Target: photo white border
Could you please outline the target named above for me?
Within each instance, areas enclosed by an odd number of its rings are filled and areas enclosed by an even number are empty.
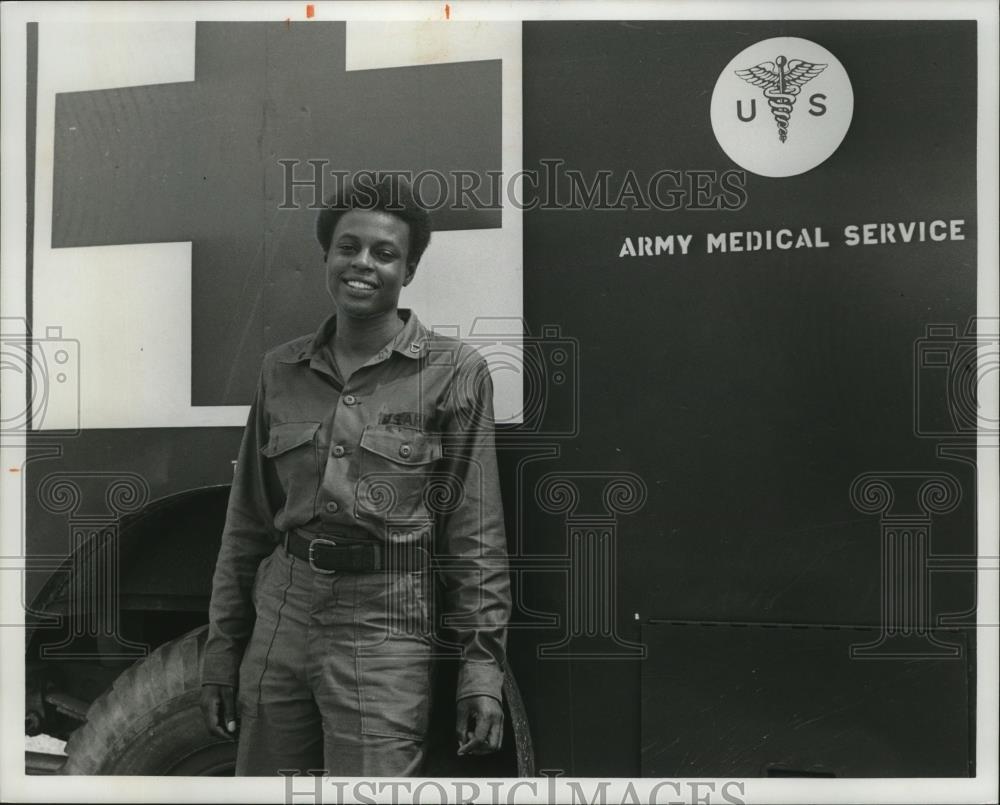
[[[919,20],[972,19],[978,20],[978,316],[996,318],[998,310],[998,151],[998,85],[998,6],[988,0],[966,0],[944,3],[927,0],[740,2],[693,2],[641,0],[611,4],[594,0],[520,3],[483,0],[451,0],[450,20],[577,20],[640,19],[685,20]],[[0,301],[3,316],[22,315],[24,292],[25,182],[20,169],[25,151],[25,22],[63,20],[264,20],[305,19],[305,2],[207,2],[147,3],[12,2],[2,4],[2,114],[0,191],[2,262]],[[191,778],[25,777],[22,725],[24,682],[24,632],[19,627],[0,627],[0,800],[70,802],[285,802],[284,780]],[[744,798],[747,803],[995,803],[998,789],[998,628],[994,625],[977,627],[976,778],[745,779]],[[998,450],[981,436],[978,454],[978,526],[980,561],[977,602],[980,621],[999,623],[998,590]],[[13,624],[20,618],[20,588],[10,561],[20,555],[21,533],[20,499],[9,496],[10,483],[0,487],[0,623]],[[316,20],[445,20],[444,2],[313,2]],[[980,403],[994,419],[999,405],[996,372],[980,390]],[[24,451],[14,447],[4,449],[2,474],[7,481],[7,468],[21,466]],[[515,802],[544,802],[548,788],[543,780],[534,799],[521,787]],[[659,781],[636,777],[634,787],[641,797]],[[627,780],[621,779],[608,789],[609,802],[624,793]],[[559,778],[563,801],[568,801],[567,778]]]

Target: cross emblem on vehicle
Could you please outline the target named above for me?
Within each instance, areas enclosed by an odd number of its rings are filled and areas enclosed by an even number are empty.
[[[316,279],[320,258],[310,231],[315,217],[304,209],[316,201],[311,187],[296,187],[297,204],[281,209],[289,174],[280,160],[296,160],[295,182],[312,179],[313,162],[323,162],[329,170],[351,173],[362,170],[467,171],[482,176],[501,169],[501,66],[497,60],[346,71],[344,23],[203,23],[197,23],[195,81],[57,94],[56,107],[52,246],[61,247],[192,241],[192,405],[243,405],[249,400],[261,354],[267,348],[297,334],[301,320],[319,320],[327,309]],[[446,204],[435,214],[435,230],[500,228],[500,208],[453,210]],[[439,193],[429,180],[427,194]]]

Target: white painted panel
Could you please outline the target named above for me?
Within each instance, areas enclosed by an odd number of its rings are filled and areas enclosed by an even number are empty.
[[[78,349],[79,365],[67,379],[79,383],[79,411],[74,410],[73,390],[55,382],[51,371],[46,371],[51,390],[40,429],[157,427],[239,425],[246,421],[247,406],[191,407],[191,244],[173,243],[51,249],[52,225],[55,101],[56,93],[194,80],[195,26],[193,22],[116,24],[50,22],[39,25],[39,51],[34,284],[34,332],[37,337],[59,327],[62,339]],[[56,340],[43,343],[43,355],[55,350]]]
[[[523,320],[522,277],[522,212],[507,203],[504,194],[502,229],[435,233],[413,284],[405,292],[404,303],[416,310],[422,321],[461,337],[470,335],[477,319]],[[374,69],[410,65],[500,59],[502,80],[502,176],[516,176],[522,167],[521,22],[349,22],[346,40],[346,70]],[[519,424],[522,410],[523,374],[510,364],[519,362],[521,330],[513,331],[509,326],[504,331],[512,348],[503,350],[507,358],[502,369],[497,352],[488,353],[494,381],[496,421]]]
[[[45,415],[37,424],[43,429],[243,425],[247,406],[191,407],[191,350],[190,243],[51,249],[55,93],[194,80],[195,26],[192,22],[111,24],[48,22],[40,25],[34,286],[34,333],[60,327],[61,337],[79,345],[79,408],[63,384],[48,397]],[[505,208],[502,229],[436,233],[421,265],[421,274],[403,299],[426,323],[445,325],[459,334],[469,334],[477,318],[522,318],[521,214]],[[520,169],[521,151],[520,75],[520,23],[431,25],[419,23],[352,23],[347,26],[348,69],[359,69],[481,59],[502,59],[504,119],[503,169],[506,176]],[[517,421],[522,392],[521,373],[506,371],[495,375],[497,416],[500,421]],[[386,35],[397,47],[385,48]]]

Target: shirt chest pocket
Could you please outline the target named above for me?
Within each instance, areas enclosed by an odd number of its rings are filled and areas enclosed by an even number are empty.
[[[312,507],[318,489],[320,467],[316,436],[320,422],[290,422],[271,425],[268,443],[260,448],[260,453],[272,462],[286,495],[288,507],[300,503]]]
[[[356,498],[356,516],[385,520],[426,520],[429,516],[423,499],[423,492],[432,473],[434,464],[442,455],[441,437],[415,428],[391,425],[368,425],[362,433],[359,454],[359,471]]]

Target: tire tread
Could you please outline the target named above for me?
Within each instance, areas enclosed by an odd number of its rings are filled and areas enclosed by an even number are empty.
[[[73,732],[66,744],[67,761],[60,773],[70,775],[115,774],[127,751],[135,752],[136,743],[155,738],[155,727],[162,717],[177,710],[179,705],[190,706],[192,702],[182,702],[189,698],[196,704],[200,678],[200,664],[207,628],[203,626],[159,647],[148,657],[127,668],[115,681],[112,686],[95,700],[88,710],[86,722]]]

